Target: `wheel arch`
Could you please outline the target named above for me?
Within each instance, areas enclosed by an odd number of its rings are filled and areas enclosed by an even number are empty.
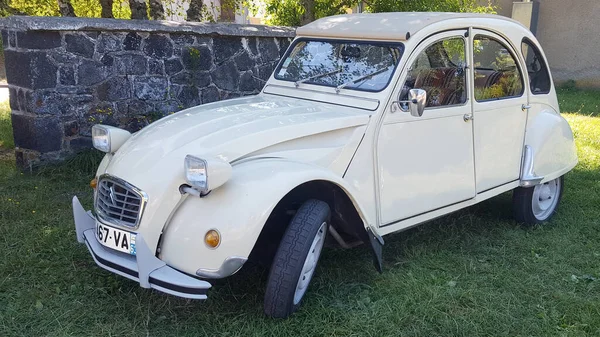
[[[259,252],[260,249],[269,246],[269,242],[278,242],[287,228],[292,217],[295,212],[306,200],[313,199],[321,200],[325,202],[329,205],[331,212],[331,220],[330,224],[344,238],[348,240],[367,242],[368,238],[365,221],[361,215],[349,193],[341,186],[332,181],[323,179],[316,179],[300,183],[283,196],[271,212],[261,232],[253,250],[253,255],[259,257],[263,257],[273,256],[272,251],[275,247],[269,247],[268,252]]]

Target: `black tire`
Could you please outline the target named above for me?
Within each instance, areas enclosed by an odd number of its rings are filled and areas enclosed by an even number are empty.
[[[330,209],[327,203],[319,200],[311,199],[302,204],[294,216],[285,232],[275,255],[268,278],[264,302],[264,311],[267,316],[275,318],[286,318],[298,309],[301,303],[302,299],[295,303],[294,297],[304,264],[318,231],[323,230],[322,226],[325,222],[322,240],[325,241],[330,215]]]
[[[564,186],[564,180],[562,176],[555,180],[559,182],[557,200],[552,209],[547,216],[540,217],[536,216],[533,208],[534,194],[536,187],[523,188],[523,187],[516,188],[513,192],[513,207],[514,217],[517,222],[532,226],[533,225],[542,223],[549,220],[555,213],[560,203],[562,197]]]

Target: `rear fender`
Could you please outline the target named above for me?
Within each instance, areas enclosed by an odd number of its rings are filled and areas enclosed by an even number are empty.
[[[574,139],[572,131],[567,121],[559,114],[549,107],[532,116],[528,119],[525,141],[525,146],[523,162],[523,167],[521,171],[521,186],[526,187],[552,180],[563,175],[572,169],[578,162]]]

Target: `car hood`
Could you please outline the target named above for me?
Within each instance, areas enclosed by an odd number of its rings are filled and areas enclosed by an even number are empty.
[[[253,96],[212,103],[184,110],[153,123],[132,136],[115,154],[110,163],[110,171],[118,172],[120,167],[127,171],[147,170],[166,157],[183,162],[183,157],[187,154],[217,157],[230,162],[257,151],[295,139],[317,134],[364,125],[369,122],[369,114],[361,110],[310,101],[261,94]]]

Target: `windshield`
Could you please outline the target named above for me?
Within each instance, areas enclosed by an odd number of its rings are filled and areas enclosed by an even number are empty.
[[[284,60],[275,71],[275,78],[280,80],[293,81],[298,87],[303,83],[335,87],[339,89],[349,89],[378,92],[386,88],[400,59],[403,49],[403,45],[399,43],[387,43],[325,40],[312,40],[298,39],[287,53]]]

